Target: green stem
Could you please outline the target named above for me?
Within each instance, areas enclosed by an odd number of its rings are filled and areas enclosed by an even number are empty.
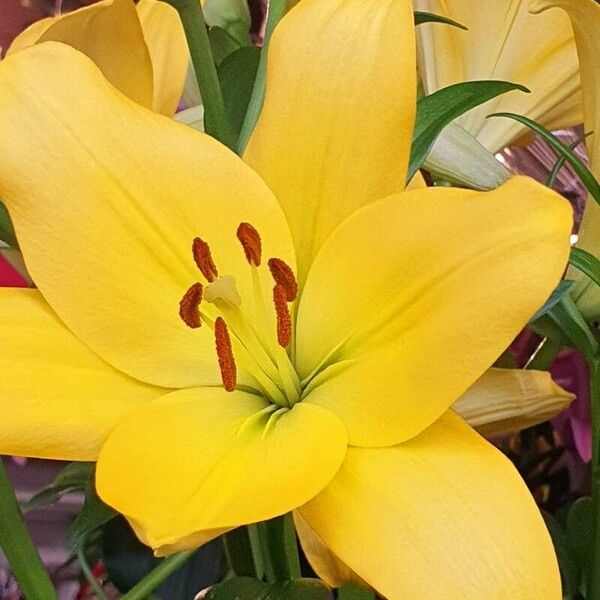
[[[354,586],[350,585],[340,588],[337,592],[337,600],[375,600],[375,592]]]
[[[270,520],[260,524],[260,534],[263,553],[265,558],[267,579],[269,582],[284,581],[301,578],[301,571],[294,525],[290,513]]]
[[[39,554],[27,530],[22,514],[3,464],[0,458],[0,545],[18,582],[23,595],[29,600],[58,600],[56,592],[43,565]]]
[[[267,66],[268,47],[271,37],[276,25],[285,14],[287,10],[287,0],[269,0],[268,7],[268,13],[264,39],[259,62],[252,92],[240,133],[238,144],[238,155],[242,155],[254,128],[259,116],[264,103]]]
[[[232,149],[235,149],[235,141],[225,106],[203,14],[201,3],[197,0],[165,0],[177,10],[183,25],[204,108],[204,121],[206,133],[212,136]]]
[[[121,597],[121,600],[141,600],[147,598],[167,577],[180,568],[191,556],[196,550],[191,550],[175,554],[163,559],[159,565],[134,586],[131,590]]]
[[[223,541],[228,562],[235,575],[239,577],[246,576],[261,580],[265,574],[260,547],[260,542],[256,525],[250,525],[248,526],[240,527],[223,535]]]
[[[594,508],[595,522],[594,548],[592,557],[589,600],[600,600],[600,478],[599,466],[600,458],[600,361],[598,359],[589,362],[590,376],[590,388],[592,420],[592,461],[591,465],[592,473],[592,499]]]
[[[108,600],[108,598],[100,584],[90,568],[86,558],[84,548],[78,548],[77,555],[80,567],[83,573],[93,590],[97,600]]]

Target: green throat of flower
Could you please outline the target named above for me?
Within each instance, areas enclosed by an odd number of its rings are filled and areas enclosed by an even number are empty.
[[[213,259],[208,243],[197,236],[192,242],[192,254],[196,265],[206,280],[206,285],[196,281],[184,294],[179,305],[179,315],[185,324],[194,330],[206,324],[214,332],[216,355],[224,388],[228,391],[236,390],[238,378],[238,365],[250,374],[260,386],[266,398],[275,405],[288,408],[301,400],[303,389],[288,351],[293,343],[293,331],[292,316],[288,305],[297,298],[298,288],[294,272],[284,261],[278,258],[269,258],[267,263],[273,282],[271,302],[267,302],[264,296],[259,274],[262,263],[262,245],[260,235],[252,225],[242,222],[237,229],[237,238],[242,247],[252,274],[252,287],[255,305],[258,309],[258,323],[251,323],[242,309],[242,299],[238,291],[235,278],[228,274],[220,275]],[[269,324],[274,313],[276,320],[276,336],[270,330]],[[208,304],[215,308],[209,313],[203,308]]]

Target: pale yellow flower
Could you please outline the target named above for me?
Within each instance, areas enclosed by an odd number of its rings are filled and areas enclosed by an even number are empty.
[[[158,0],[140,0],[137,4],[130,0],[102,0],[95,4],[58,16],[37,21],[18,36],[8,49],[8,55],[37,43],[48,41],[58,41],[69,45],[84,53],[95,62],[107,79],[121,91],[142,105],[164,114],[171,115],[176,111],[181,95],[188,67],[189,54],[182,26],[176,10],[166,3]]]
[[[525,134],[527,130],[514,121],[506,119],[485,119],[489,113],[507,111],[526,115],[552,129],[582,123],[578,61],[570,23],[566,15],[553,11],[537,17],[528,13],[528,0],[415,0],[415,9],[449,17],[468,27],[468,32],[437,23],[418,26],[418,63],[425,93],[429,94],[443,87],[464,81],[484,79],[499,79],[521,84],[532,90],[530,94],[515,92],[501,96],[469,112],[457,121],[493,154]]]

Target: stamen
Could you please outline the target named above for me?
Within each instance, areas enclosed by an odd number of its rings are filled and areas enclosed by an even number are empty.
[[[195,283],[187,290],[180,302],[179,314],[184,323],[191,328],[197,328],[201,326],[201,321],[199,307],[202,300],[203,288],[200,283]]]
[[[213,261],[209,245],[205,241],[198,237],[193,240],[192,251],[194,260],[198,268],[208,281],[212,282],[216,280],[218,276],[218,271]]]
[[[284,286],[278,283],[273,289],[273,299],[275,307],[277,319],[277,337],[279,345],[285,348],[290,345],[292,333],[292,323],[290,314],[287,303],[287,292]]]
[[[294,274],[292,270],[283,260],[276,258],[269,258],[268,265],[276,284],[282,286],[285,290],[287,302],[291,302],[296,299],[298,291],[298,285]]]
[[[260,266],[261,262],[262,248],[260,235],[254,227],[248,223],[242,221],[237,230],[237,236],[243,248],[248,263],[253,266]]]
[[[232,350],[231,340],[229,334],[225,321],[220,316],[216,318],[214,326],[217,356],[223,384],[225,390],[230,392],[235,390],[237,377],[237,369]]]

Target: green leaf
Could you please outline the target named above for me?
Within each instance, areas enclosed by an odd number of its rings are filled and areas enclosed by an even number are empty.
[[[571,554],[567,539],[567,534],[557,519],[549,513],[542,511],[542,514],[553,543],[559,565],[563,587],[563,600],[572,600],[576,597],[580,578],[578,566]]]
[[[260,540],[257,524],[239,527],[223,535],[223,542],[226,555],[229,566],[234,575],[250,577],[260,579],[264,578],[265,572],[265,566],[260,545]]]
[[[341,588],[337,591],[337,600],[375,600],[376,597],[373,591],[364,589],[356,586],[348,585]]]
[[[36,546],[30,536],[14,492],[3,463],[0,458],[0,551],[7,560],[11,570],[17,580],[24,597],[30,600],[59,600],[52,583],[45,569]]]
[[[560,171],[566,163],[566,157],[560,156],[552,168],[545,183],[546,187],[553,187]],[[587,132],[583,137],[578,139],[574,142],[568,146],[570,150],[574,150],[591,134]]]
[[[580,590],[585,594],[586,585],[593,559],[594,535],[595,528],[594,509],[591,497],[584,497],[577,500],[570,508],[567,518],[566,527],[567,545],[570,553],[579,569],[580,575]]]
[[[79,549],[83,547],[87,539],[109,521],[117,516],[117,512],[100,500],[97,494],[92,480],[89,484],[86,490],[84,505],[79,513],[67,531],[66,544],[67,548],[71,554],[75,554]]]
[[[529,327],[537,333],[549,338],[554,342],[559,344],[578,348],[588,361],[594,361],[598,351],[598,342],[569,294],[564,294],[557,303],[540,318],[529,323]]]
[[[588,168],[571,149],[548,130],[534,121],[521,115],[506,112],[490,114],[487,118],[498,117],[503,117],[515,120],[531,129],[546,141],[555,151],[559,156],[564,158],[571,166],[595,201],[600,204],[600,185],[592,173]]]
[[[265,28],[265,32],[259,64],[253,89],[239,137],[237,151],[238,155],[242,156],[244,150],[249,140],[262,109],[265,93],[268,48],[272,34],[277,24],[287,11],[291,3],[286,0],[270,0],[268,6],[267,20]]]
[[[59,474],[55,479],[54,482],[37,493],[28,501],[21,506],[24,513],[56,502],[66,493],[76,491],[85,491],[89,485],[94,473],[94,463],[90,462],[74,462],[67,465]]]
[[[582,249],[576,248],[572,248],[569,261],[571,265],[572,265],[590,278],[596,285],[600,286],[600,260],[590,253]]]
[[[218,74],[225,104],[235,139],[238,139],[248,106],[251,97],[260,58],[260,49],[248,46],[239,48],[227,56],[218,67]]]
[[[417,105],[417,113],[407,180],[409,182],[425,160],[439,134],[449,123],[469,110],[485,102],[509,91],[518,90],[525,92],[530,92],[527,88],[518,84],[502,81],[483,80],[465,82],[449,86],[419,99]]]
[[[272,583],[267,583],[251,578],[241,577],[232,579],[212,587],[206,596],[206,600],[324,600],[328,600],[329,596],[328,588],[321,581],[314,579],[298,579],[291,581]]]
[[[414,22],[416,26],[426,23],[439,23],[448,25],[456,27],[463,30],[468,30],[467,27],[457,22],[445,17],[427,12],[415,11],[414,14]]]
[[[573,281],[567,280],[563,280],[558,285],[544,304],[529,321],[532,322],[540,318],[553,308],[569,290],[573,286]]]
[[[214,61],[217,66],[229,55],[242,47],[239,41],[237,40],[224,29],[218,26],[210,27],[208,34]]]
[[[136,590],[145,589],[144,600],[153,589],[154,596],[164,600],[191,600],[197,592],[214,584],[222,578],[222,546],[220,538],[213,540],[192,553],[184,552],[169,556],[166,560],[154,557],[152,549],[141,543],[134,534],[129,525],[123,517],[117,517],[109,522],[103,527],[100,543],[106,570],[111,582],[123,593],[130,593],[135,596]]]
[[[19,248],[13,225],[8,212],[4,204],[0,202],[0,241],[4,242],[13,248]]]

